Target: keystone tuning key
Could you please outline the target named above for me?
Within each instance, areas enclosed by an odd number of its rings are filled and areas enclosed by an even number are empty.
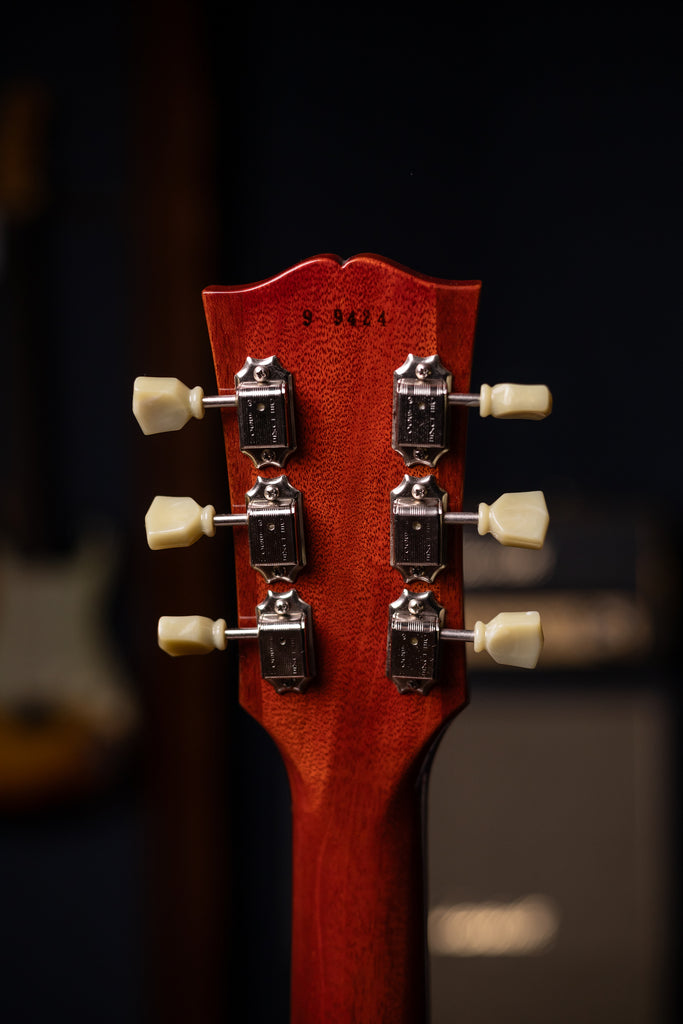
[[[303,693],[315,675],[312,613],[310,605],[302,600],[295,589],[282,593],[268,592],[267,598],[256,607],[257,627],[240,629],[227,629],[225,619],[212,620],[198,615],[184,616],[161,616],[158,625],[158,640],[160,648],[171,656],[179,656],[209,653],[215,649],[224,650],[229,639],[257,639],[259,647],[261,674],[279,693],[294,692]]]
[[[411,354],[394,373],[392,446],[404,459],[407,466],[422,464],[434,467],[439,459],[448,449],[448,411],[450,406],[479,407],[481,417],[490,416],[501,419],[543,419],[552,411],[552,397],[546,385],[523,385],[506,383],[493,386],[483,384],[478,394],[452,394],[452,374],[445,368],[436,354],[425,357],[418,357]]]
[[[137,377],[134,383],[133,412],[143,432],[147,435],[179,430],[192,418],[202,419],[207,408],[220,407],[233,407],[237,409],[241,451],[249,457],[258,468],[268,465],[282,467],[296,448],[292,375],[286,371],[275,355],[265,359],[248,359],[234,378],[235,393],[205,397],[202,387],[189,388],[175,377]]]
[[[447,512],[448,495],[431,475],[421,478],[412,477],[406,474],[401,484],[391,492],[391,565],[400,571],[407,582],[420,579],[431,582],[446,565],[444,525],[476,525],[480,536],[489,533],[502,545],[533,549],[542,548],[548,526],[549,516],[543,493],[538,491],[502,494],[491,506],[481,501],[477,512]]]
[[[438,680],[440,647],[442,641],[452,640],[473,642],[475,652],[485,651],[499,664],[530,669],[535,667],[542,651],[543,637],[539,613],[535,611],[498,613],[488,624],[477,620],[472,630],[449,629],[444,627],[445,610],[436,600],[432,592],[414,593],[404,589],[400,598],[390,604],[387,644],[387,676],[392,679],[401,693],[416,693],[427,694]]]
[[[293,583],[306,564],[306,557],[303,524],[303,505],[301,492],[292,486],[285,475],[274,478],[258,477],[256,483],[245,495],[246,514],[217,514],[213,505],[201,506],[190,497],[156,496],[144,518],[148,544],[154,550],[191,546],[204,535],[214,537],[217,526],[247,526],[251,566],[262,574],[267,581],[282,580]]]

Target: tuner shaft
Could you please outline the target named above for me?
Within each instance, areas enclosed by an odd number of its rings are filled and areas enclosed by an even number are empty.
[[[225,394],[202,397],[202,404],[204,408],[225,407],[237,407],[238,403],[238,397],[236,393],[231,394]]]
[[[460,405],[470,407],[479,407],[481,400],[481,396],[478,394],[459,394],[448,394],[447,401],[449,405]]]
[[[248,521],[248,517],[246,513],[241,514],[217,514],[213,516],[213,524],[216,526],[234,526],[247,525]]]
[[[248,628],[226,628],[223,632],[226,640],[237,639],[258,638],[259,634],[259,630],[258,627],[250,627]]]
[[[457,512],[446,512],[443,517],[445,525],[479,525],[479,513]]]
[[[442,628],[440,631],[440,635],[441,639],[465,642],[474,642],[475,638],[475,631],[462,629]]]

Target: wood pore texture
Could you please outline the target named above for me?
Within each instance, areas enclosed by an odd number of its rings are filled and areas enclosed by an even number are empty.
[[[282,753],[291,788],[293,817],[293,907],[291,1017],[293,1024],[328,1022],[414,1024],[426,1018],[424,908],[420,774],[427,755],[446,723],[466,702],[463,644],[444,644],[441,681],[428,696],[400,694],[385,674],[388,604],[402,593],[403,581],[389,563],[389,494],[407,470],[391,447],[392,375],[410,353],[427,356],[436,352],[453,375],[453,390],[468,391],[479,283],[441,281],[414,274],[387,260],[363,254],[344,262],[331,255],[312,258],[267,281],[250,286],[205,289],[204,300],[220,393],[235,389],[234,375],[247,359],[275,355],[294,377],[298,449],[284,467],[290,482],[303,493],[308,567],[296,582],[297,591],[313,607],[317,676],[305,694],[278,695],[260,676],[257,644],[244,641],[240,653],[240,701],[269,733]],[[239,512],[257,475],[277,476],[278,468],[257,469],[239,450],[237,416],[225,409],[223,417],[232,509]],[[433,472],[449,494],[449,509],[461,509],[467,413],[455,409],[451,425],[451,449]],[[245,531],[234,532],[240,626],[254,625],[256,604],[266,596],[268,585],[250,566]],[[432,587],[451,627],[462,627],[460,532],[450,530],[449,566]],[[427,467],[413,467],[411,475],[426,476]],[[275,591],[289,590],[289,584],[270,584]]]

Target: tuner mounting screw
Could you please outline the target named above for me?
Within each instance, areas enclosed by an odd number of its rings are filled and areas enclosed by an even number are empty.
[[[411,492],[413,498],[417,500],[421,500],[425,497],[426,493],[426,487],[421,483],[417,483],[413,485]]]
[[[262,365],[258,365],[254,367],[253,374],[254,379],[259,382],[262,382],[268,379],[268,368]]]
[[[428,366],[422,363],[420,363],[416,366],[415,371],[416,377],[421,380],[423,380],[430,376],[430,370]]]
[[[411,599],[408,604],[408,609],[411,615],[418,616],[422,611],[422,604],[419,600]]]
[[[274,454],[272,450],[264,450],[260,453],[261,455],[261,459],[264,463],[268,462],[272,462],[274,458]]]
[[[416,460],[424,460],[426,457],[425,452],[421,449],[413,449],[413,458]]]
[[[274,605],[275,612],[279,615],[284,615],[288,613],[289,609],[289,601],[282,599],[277,599]]]
[[[264,489],[264,496],[267,500],[271,501],[275,501],[279,496],[279,487],[272,485],[267,485]]]

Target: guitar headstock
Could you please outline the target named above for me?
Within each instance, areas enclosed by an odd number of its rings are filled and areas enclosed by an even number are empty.
[[[462,513],[467,406],[478,405],[482,416],[539,419],[550,412],[551,397],[545,386],[483,385],[478,396],[467,393],[480,283],[444,281],[415,274],[386,259],[363,254],[344,262],[330,255],[310,259],[273,278],[249,286],[206,288],[204,300],[219,390],[213,398],[172,378],[137,378],[133,409],[145,433],[179,429],[192,416],[202,418],[207,407],[222,407],[232,513],[219,515],[189,498],[156,497],[145,519],[150,547],[187,546],[220,524],[248,526],[234,536],[239,628],[196,616],[160,619],[159,643],[170,654],[204,653],[233,639],[257,638],[258,652],[243,644],[240,657],[240,701],[277,742],[289,768],[320,781],[337,761],[359,764],[369,757],[380,776],[388,764],[404,777],[466,700],[463,647],[445,640],[469,640],[501,662],[532,668],[543,643],[537,613],[504,615],[464,632],[460,537],[447,543],[444,525],[471,523],[505,544],[539,548],[549,520],[542,493],[508,494],[472,513]],[[264,588],[266,583],[292,584],[302,574],[302,591]],[[428,583],[429,590],[400,588],[397,575],[407,583]],[[435,470],[424,477],[404,472],[417,465]]]
[[[308,260],[274,278],[252,286],[205,289],[204,300],[220,395],[235,391],[235,375],[248,359],[275,355],[294,380],[297,448],[286,461],[286,476],[303,497],[307,565],[296,583],[300,595],[312,608],[317,674],[304,694],[279,694],[261,679],[258,652],[245,642],[240,649],[240,701],[274,738],[288,764],[314,788],[345,765],[363,765],[368,777],[407,773],[445,723],[467,702],[462,644],[444,644],[441,683],[428,694],[401,694],[386,674],[388,606],[402,593],[403,582],[390,563],[390,492],[405,475],[404,461],[391,447],[393,375],[409,354],[428,356],[436,352],[452,373],[456,390],[467,392],[480,284],[443,282],[412,274],[392,262],[362,255],[343,263],[329,255]],[[255,626],[254,610],[269,587],[251,567],[246,531],[234,531],[239,626]],[[257,473],[253,463],[241,453],[237,416],[225,410],[223,421],[232,510],[240,512]],[[460,509],[463,483],[466,411],[454,410],[449,455],[440,462],[438,473],[452,509]],[[463,612],[460,546],[453,542],[448,566],[432,589],[447,612],[449,625],[461,626]]]

